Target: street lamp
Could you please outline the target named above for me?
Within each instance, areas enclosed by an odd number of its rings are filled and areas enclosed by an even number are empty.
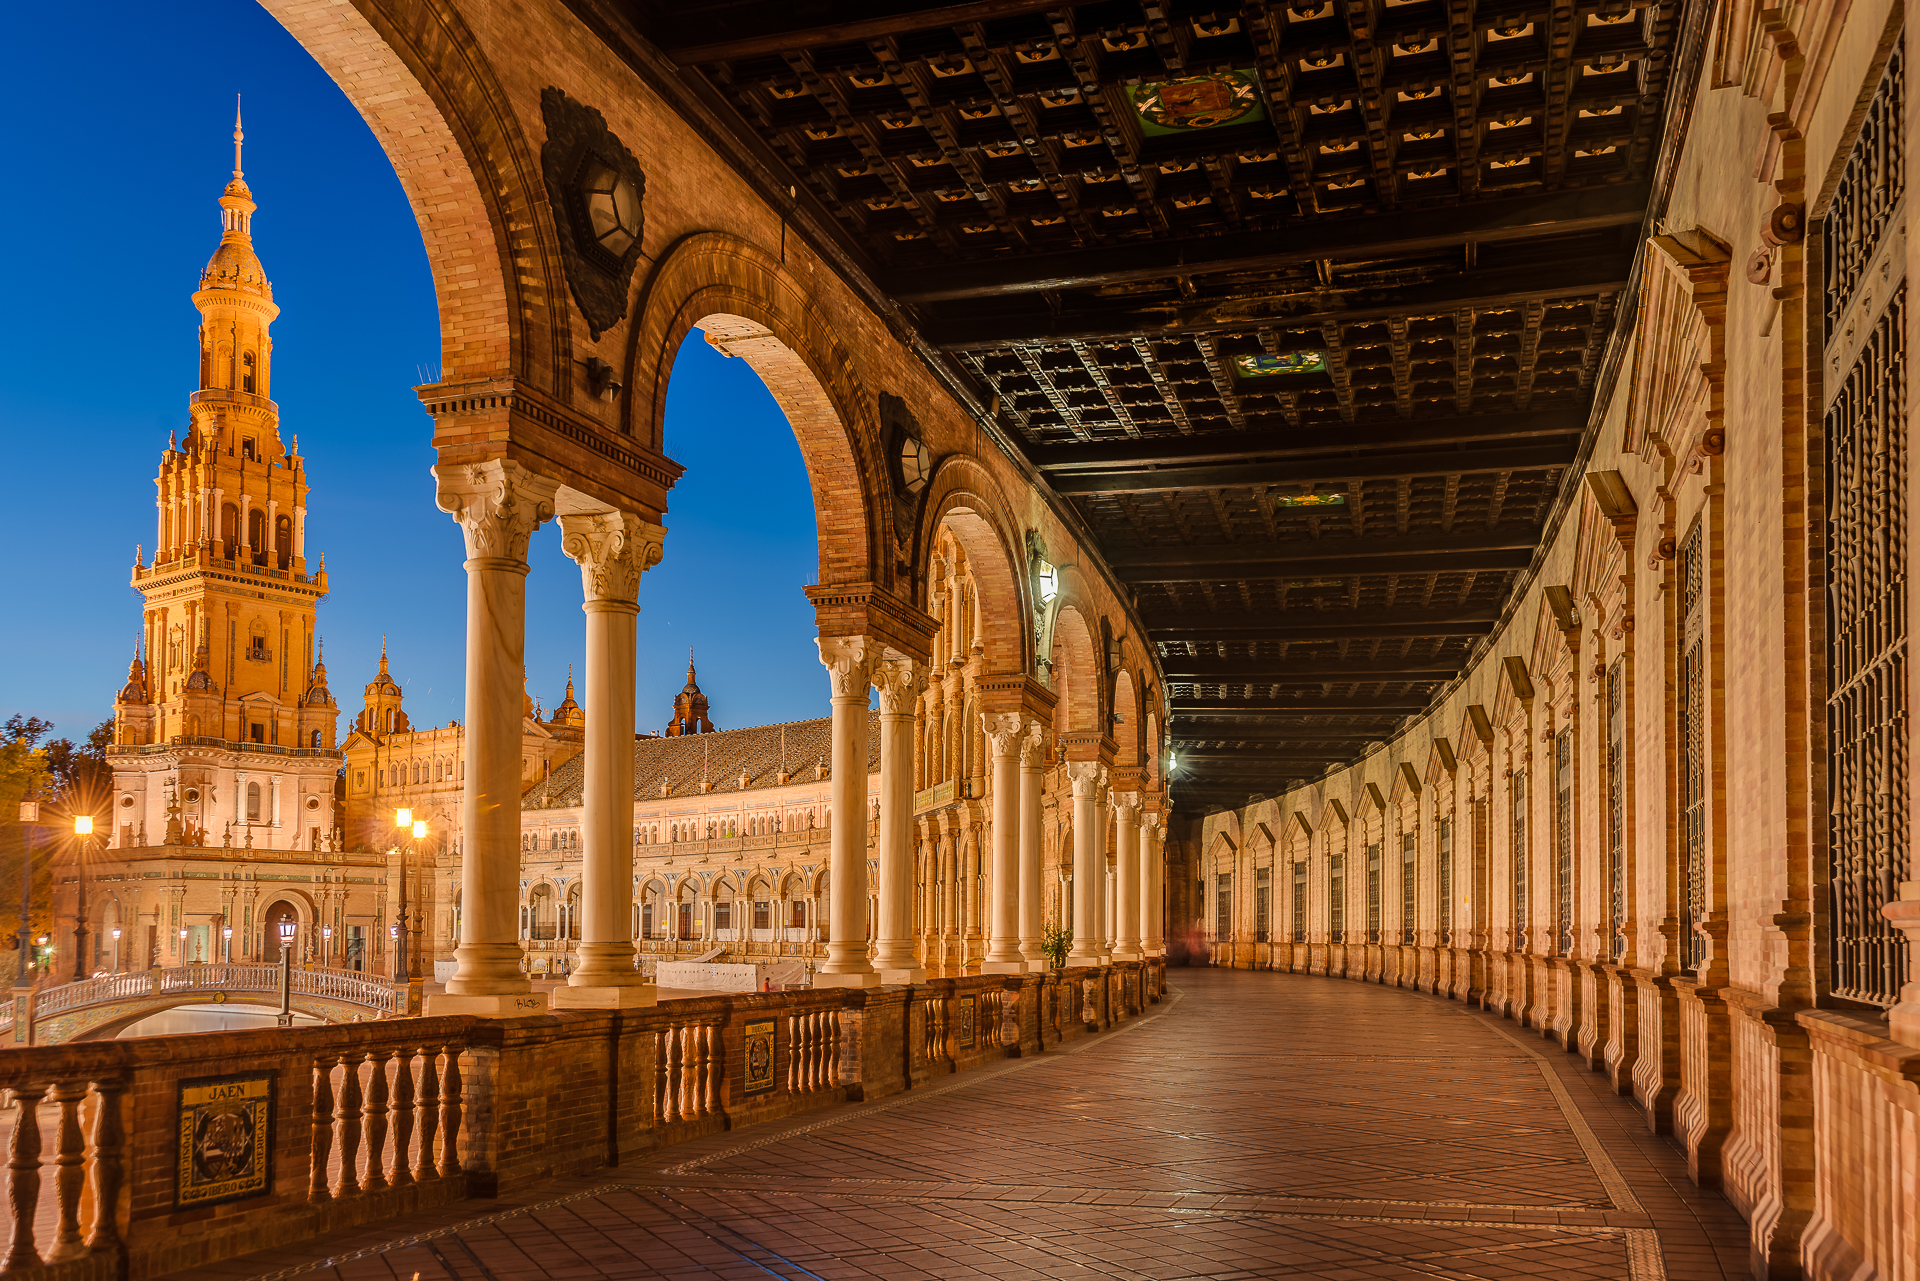
[[[414,976],[414,948],[408,947],[411,931],[408,918],[408,870],[419,844],[427,835],[428,826],[425,820],[415,820],[412,809],[402,807],[395,810],[395,829],[411,836],[412,844],[397,851],[400,855],[400,881],[398,889],[396,917],[391,933],[395,946],[393,973],[394,981],[411,981]]]
[[[278,929],[281,942],[280,1007],[277,1022],[280,1027],[291,1027],[291,947],[297,928],[294,920],[287,918],[280,921]]]
[[[186,949],[186,941],[189,935],[189,929],[182,927],[178,932],[178,937],[179,941],[177,951],[183,963],[187,962]]]
[[[322,966],[331,966],[331,942],[332,928],[329,924],[322,927],[323,946],[322,951]]]
[[[233,934],[233,928],[229,925],[222,928],[223,939],[224,961],[230,964],[232,959],[231,954],[231,941]]]
[[[31,894],[31,874],[33,839],[31,828],[39,823],[39,802],[27,799],[19,804],[19,821],[27,830],[23,832],[23,853],[21,873],[21,904],[18,942],[20,958],[15,988],[24,989],[32,986],[32,950],[30,946]]]
[[[115,973],[119,972],[121,967],[120,950],[120,941],[122,934],[121,928],[116,926],[111,931],[113,942],[113,968]]]
[[[93,817],[87,813],[74,816],[74,831],[76,839],[77,897],[76,903],[74,981],[79,982],[86,978],[87,944],[89,933],[87,926],[86,879],[86,856],[93,837]]]

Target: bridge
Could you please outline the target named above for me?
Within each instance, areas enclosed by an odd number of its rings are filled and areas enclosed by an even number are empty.
[[[0,1010],[0,1042],[16,1045],[56,1045],[72,1041],[106,1039],[154,1012],[185,1005],[234,1004],[279,1008],[281,967],[262,963],[203,963],[106,975],[17,995],[12,1004]],[[404,998],[389,981],[352,970],[310,967],[291,970],[291,1010],[334,1024],[388,1016],[400,1009]],[[25,1032],[17,1026],[25,1016]]]

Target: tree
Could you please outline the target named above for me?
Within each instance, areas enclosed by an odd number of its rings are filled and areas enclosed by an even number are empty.
[[[22,864],[30,837],[38,847],[46,844],[45,829],[31,831],[19,821],[20,803],[30,796],[43,796],[51,780],[47,751],[38,744],[54,728],[50,722],[16,714],[0,725],[0,920],[13,925],[2,945],[9,951],[18,950],[18,909]],[[38,857],[34,860],[28,927],[35,934],[50,931],[53,876],[52,858]]]

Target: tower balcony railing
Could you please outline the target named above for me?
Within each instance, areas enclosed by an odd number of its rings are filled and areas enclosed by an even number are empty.
[[[190,396],[190,404],[236,404],[278,414],[277,404],[269,398],[252,393],[233,389],[214,388],[194,392]]]
[[[255,561],[256,553],[244,547],[216,542],[200,542],[181,546],[172,557],[157,554],[152,564],[135,572],[135,581],[158,574],[175,573],[194,568],[214,569],[265,580],[311,586],[324,586],[324,574],[310,574]]]
[[[112,744],[105,749],[108,755],[136,756],[163,753],[183,747],[209,747],[255,754],[299,758],[326,758],[337,759],[342,755],[337,749],[297,747],[232,740],[210,736],[178,735],[161,744]]]

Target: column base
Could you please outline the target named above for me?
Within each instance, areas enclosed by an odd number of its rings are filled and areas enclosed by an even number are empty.
[[[1020,974],[1028,972],[1028,963],[1023,959],[1018,961],[1000,961],[986,960],[981,962],[980,969],[980,974]]]
[[[528,991],[509,994],[465,995],[446,993],[429,994],[425,1000],[425,1012],[428,1017],[443,1015],[470,1015],[480,1017],[506,1018],[549,1013],[548,993]]]
[[[1110,956],[1112,961],[1138,961],[1144,959],[1142,952],[1136,949],[1132,949],[1123,945],[1115,949]]]
[[[927,971],[917,964],[908,968],[882,968],[878,971],[881,984],[888,985],[921,984],[927,982]]]
[[[551,993],[553,1007],[560,1009],[629,1009],[654,1007],[658,1001],[658,988],[654,983],[641,984],[561,986]]]
[[[1096,956],[1080,956],[1070,955],[1066,958],[1064,968],[1070,969],[1077,968],[1094,968],[1105,964],[1104,958]]]
[[[870,970],[865,972],[841,973],[831,973],[816,971],[813,978],[813,987],[818,988],[867,988],[881,986],[882,976],[878,973]]]

